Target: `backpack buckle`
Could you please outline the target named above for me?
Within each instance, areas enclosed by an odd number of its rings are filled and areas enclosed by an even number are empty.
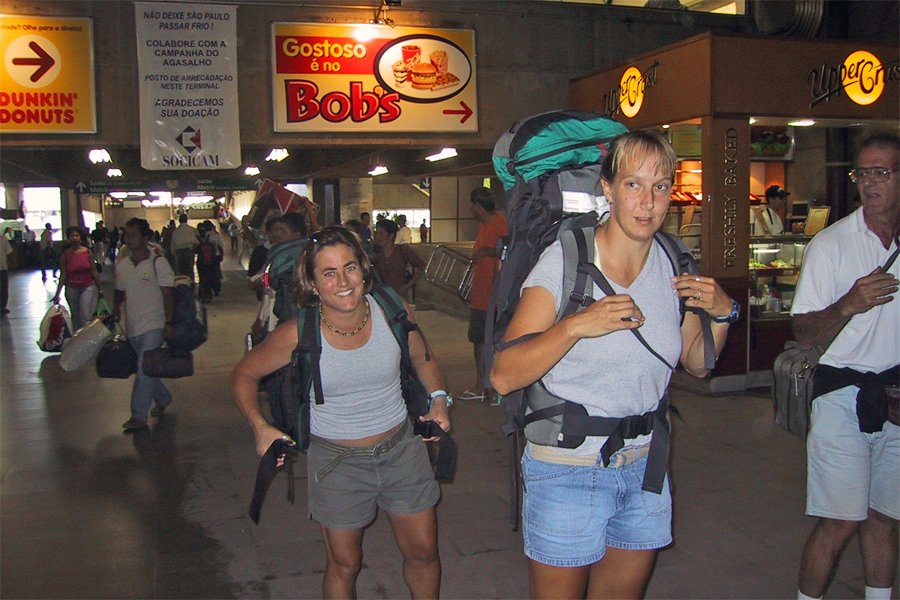
[[[621,420],[620,425],[620,429],[623,439],[633,439],[643,435],[647,435],[653,431],[653,419],[652,414],[645,414],[643,415],[626,417]]]
[[[593,298],[585,294],[574,291],[570,294],[569,299],[570,301],[580,306],[584,307],[588,306],[593,303]]]

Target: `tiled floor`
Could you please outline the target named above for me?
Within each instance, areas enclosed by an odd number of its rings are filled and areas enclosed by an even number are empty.
[[[0,327],[0,598],[319,598],[324,556],[319,529],[305,518],[305,463],[297,464],[297,502],[292,506],[285,501],[285,475],[274,481],[258,527],[246,515],[257,462],[248,428],[230,399],[227,374],[240,357],[256,304],[234,262],[230,262],[222,295],[209,305],[211,339],[195,353],[195,376],[167,382],[176,399],[170,410],[144,431],[124,436],[120,424],[129,417],[128,403],[132,381],[99,379],[91,365],[72,373],[61,371],[58,355],[42,353],[36,344],[38,325],[56,288],[33,273],[12,272],[12,310]],[[804,515],[805,475],[803,443],[773,425],[766,393],[707,397],[676,390],[672,394],[684,418],[676,424],[672,464],[675,486],[675,544],[662,553],[648,592],[650,598],[794,598],[798,555],[812,524]],[[453,413],[455,438],[461,450],[455,482],[444,486],[439,513],[444,598],[527,598],[527,572],[519,534],[508,527],[507,458],[506,439],[497,429],[503,418],[500,408],[477,402],[458,402]],[[363,598],[409,597],[400,575],[399,556],[385,518],[379,517],[365,535],[366,558],[358,589]],[[472,359],[464,322],[427,309],[419,317],[445,369],[450,390],[458,394],[472,384]],[[858,549],[850,545],[827,598],[862,597],[863,585]]]

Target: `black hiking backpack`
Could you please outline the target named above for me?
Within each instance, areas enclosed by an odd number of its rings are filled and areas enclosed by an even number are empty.
[[[504,184],[508,234],[500,241],[501,266],[492,291],[482,359],[485,373],[490,373],[494,354],[522,340],[502,341],[518,303],[521,286],[543,251],[559,238],[564,251],[563,295],[569,299],[558,312],[557,320],[586,307],[595,300],[590,295],[595,281],[607,295],[614,292],[593,264],[593,231],[608,208],[600,187],[600,171],[611,140],[628,129],[602,114],[582,111],[558,111],[538,115],[516,123],[495,145],[493,160],[496,173]],[[635,428],[660,429],[659,438],[668,438],[667,401],[663,398],[658,411],[644,416],[615,419],[589,418],[584,407],[551,395],[538,381],[527,389],[517,390],[502,398],[509,422],[503,427],[511,443],[511,526],[516,529],[518,517],[518,441],[517,430],[525,429],[527,438],[546,445],[574,448],[582,444],[586,435],[609,436],[612,443],[603,449],[604,461]],[[655,237],[665,250],[676,274],[699,272],[696,261],[680,239],[660,231]],[[649,468],[644,488],[658,493],[662,485],[659,464],[664,475],[668,444],[662,440],[654,454],[656,468]],[[704,335],[707,366],[711,368],[715,358],[708,315],[700,310]],[[662,359],[635,330],[631,330],[651,353]]]

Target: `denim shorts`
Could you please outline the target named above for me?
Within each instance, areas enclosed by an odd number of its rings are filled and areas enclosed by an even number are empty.
[[[849,386],[815,398],[811,414],[811,428],[807,443],[808,478],[807,483],[807,515],[849,521],[862,521],[866,519],[868,507],[894,519],[900,518],[900,427],[886,422],[881,432],[860,433],[856,407],[857,386]]]
[[[308,508],[313,519],[327,528],[344,530],[361,528],[374,521],[377,506],[390,514],[402,515],[417,514],[435,505],[440,498],[440,489],[435,479],[425,444],[420,436],[413,435],[410,426],[404,425],[401,439],[382,454],[375,456],[359,456],[345,458],[318,481],[316,476],[332,463],[337,454],[331,446],[324,448],[313,439],[308,451],[307,462],[309,493]]]
[[[523,533],[526,556],[535,561],[553,566],[574,567],[590,565],[602,559],[608,547],[630,550],[649,550],[663,548],[671,543],[672,504],[667,475],[661,495],[641,490],[647,457],[618,468],[556,464],[533,459],[529,443],[521,460],[524,483]]]

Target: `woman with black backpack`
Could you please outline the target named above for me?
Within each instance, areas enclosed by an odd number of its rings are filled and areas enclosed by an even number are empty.
[[[302,309],[301,327],[310,322],[318,329],[320,378],[299,374],[298,381],[310,381],[309,388],[295,391],[307,401],[308,419],[298,418],[280,425],[288,432],[298,428],[296,443],[308,438],[308,513],[321,525],[327,559],[323,582],[324,598],[356,598],[356,580],[363,565],[363,532],[375,517],[378,508],[386,512],[403,558],[403,575],[413,598],[438,598],[442,570],[438,553],[436,506],[441,494],[422,437],[414,435],[401,389],[402,363],[409,360],[429,396],[427,410],[418,423],[450,430],[449,403],[441,369],[418,329],[407,330],[406,353],[374,291],[372,267],[357,235],[340,225],[331,225],[312,235],[295,268],[297,284],[294,300]],[[290,364],[299,342],[298,317],[280,324],[236,366],[231,376],[233,398],[253,429],[257,453],[263,457],[274,443],[294,441],[267,422],[259,410],[258,383],[262,378]],[[405,312],[411,326],[416,320],[408,304]],[[431,428],[427,441],[438,439]]]

